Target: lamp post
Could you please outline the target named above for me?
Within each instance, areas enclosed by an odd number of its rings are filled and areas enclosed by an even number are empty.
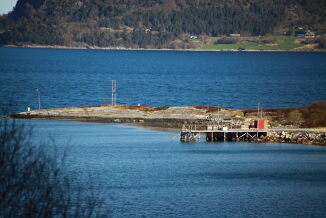
[[[41,106],[40,93],[39,89],[36,89],[36,90],[38,94],[38,99],[39,109],[40,111]]]

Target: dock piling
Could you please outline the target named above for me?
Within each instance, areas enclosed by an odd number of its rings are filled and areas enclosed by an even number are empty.
[[[251,141],[263,135],[266,136],[269,130],[265,129],[226,129],[211,128],[208,130],[198,130],[196,126],[192,127],[192,126],[187,127],[183,125],[182,130],[180,136],[180,140],[183,142],[195,142],[200,141],[200,134],[205,134],[206,136],[206,142],[233,141]]]

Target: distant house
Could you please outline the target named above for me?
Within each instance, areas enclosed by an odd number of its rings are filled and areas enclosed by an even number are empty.
[[[296,36],[298,37],[313,38],[315,37],[315,33],[309,30],[306,31],[302,30],[298,30],[300,31],[296,31]]]
[[[199,37],[195,35],[192,35],[191,34],[190,39],[198,39]]]
[[[299,37],[305,37],[306,31],[302,30],[297,30],[295,33],[296,36]]]
[[[311,31],[308,30],[304,35],[305,38],[314,38],[315,36],[315,34]]]
[[[293,29],[296,30],[303,30],[303,27],[297,26],[293,26]]]
[[[242,36],[239,34],[230,34],[230,37],[233,38],[238,38]]]

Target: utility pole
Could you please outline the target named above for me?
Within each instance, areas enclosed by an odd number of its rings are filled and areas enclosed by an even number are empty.
[[[39,89],[36,89],[36,90],[38,94],[38,99],[39,111],[41,108],[41,104],[40,93]]]
[[[258,118],[262,119],[263,118],[263,114],[262,107],[260,107],[260,103],[258,103],[257,116]]]
[[[220,126],[220,115],[219,117],[220,113],[219,115],[220,109],[218,104],[218,128],[217,126],[218,130]]]
[[[112,99],[111,103],[112,101],[112,106],[115,106],[116,104],[116,80],[112,80]]]

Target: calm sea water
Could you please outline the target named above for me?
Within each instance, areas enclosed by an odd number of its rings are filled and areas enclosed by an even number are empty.
[[[97,191],[107,198],[106,204],[112,211],[115,217],[319,217],[326,217],[326,148],[313,146],[269,144],[227,143],[212,144],[203,142],[198,144],[180,144],[178,134],[154,131],[123,125],[86,123],[59,121],[25,121],[35,126],[35,143],[41,142],[46,148],[53,145],[46,140],[53,139],[60,150],[68,149],[68,164],[66,170],[81,179],[89,174],[93,182],[100,185]],[[111,79],[117,80],[118,92],[118,104],[138,104],[155,106],[172,105],[212,105],[236,108],[254,108],[259,103],[265,107],[295,107],[326,99],[326,53],[262,53],[131,51],[61,50],[0,48],[0,97],[1,107],[6,107],[9,102],[13,103],[11,111],[25,111],[27,107],[38,108],[37,88],[41,93],[41,108],[70,106],[97,105],[110,98]]]
[[[15,111],[24,111],[27,107],[38,108],[38,99],[36,89],[41,90],[41,107],[48,108],[67,106],[81,106],[102,104],[105,98],[110,100],[111,90],[111,80],[117,80],[117,101],[121,104],[158,106],[175,105],[211,105],[235,108],[256,108],[258,103],[265,107],[297,107],[317,101],[326,100],[326,53],[250,52],[182,52],[160,51],[117,51],[83,50],[30,49],[14,48],[0,48],[0,101],[4,102],[10,100],[16,104]]]
[[[204,143],[186,144],[179,142],[178,134],[153,131],[129,126],[110,124],[99,124],[57,121],[31,121],[37,131],[35,141],[44,141],[48,137],[55,138],[58,148],[68,149],[67,165],[70,171],[84,175],[90,175],[94,184],[100,185],[98,192],[107,199],[106,203],[114,217],[286,217],[326,217],[326,149],[322,147],[279,144],[237,143]],[[46,142],[43,146],[49,146]]]

